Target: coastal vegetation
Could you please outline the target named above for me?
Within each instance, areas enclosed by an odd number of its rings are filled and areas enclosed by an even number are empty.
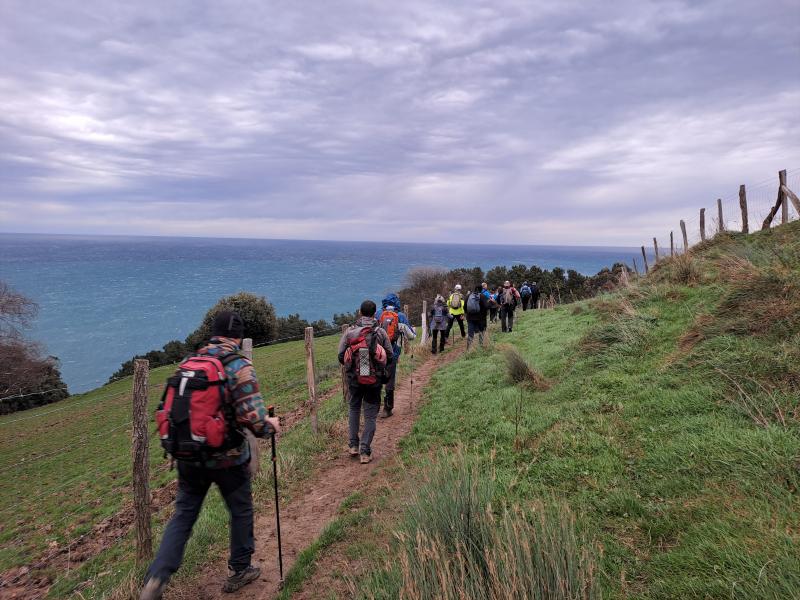
[[[23,333],[32,323],[38,312],[37,304],[0,280],[0,365],[0,415],[59,401],[68,396],[67,388],[61,377],[58,361],[55,357],[45,355],[42,346],[25,338]]]

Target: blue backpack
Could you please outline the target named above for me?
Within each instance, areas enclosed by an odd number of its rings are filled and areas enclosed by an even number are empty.
[[[523,297],[529,297],[532,295],[532,291],[530,287],[526,285],[523,285],[520,290],[520,295]]]

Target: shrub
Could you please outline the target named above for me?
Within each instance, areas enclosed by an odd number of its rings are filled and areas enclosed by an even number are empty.
[[[186,344],[194,350],[199,347],[211,338],[211,329],[215,316],[220,312],[227,310],[235,311],[242,317],[244,324],[245,336],[251,338],[254,344],[258,344],[273,340],[277,337],[278,325],[274,308],[264,297],[247,292],[241,292],[222,298],[207,312],[199,328],[187,337]]]
[[[574,518],[564,505],[550,510],[538,502],[533,513],[514,508],[503,508],[497,517],[490,508],[495,484],[476,463],[456,454],[439,460],[418,494],[396,536],[399,546],[399,577],[371,577],[368,581],[381,581],[385,589],[364,591],[366,597],[457,600],[494,600],[507,599],[588,600],[599,597],[594,558],[589,547],[575,532]]]
[[[512,383],[524,385],[536,390],[545,390],[550,388],[549,384],[545,378],[532,367],[527,362],[517,349],[512,346],[505,346],[503,352],[506,360],[507,370]]]

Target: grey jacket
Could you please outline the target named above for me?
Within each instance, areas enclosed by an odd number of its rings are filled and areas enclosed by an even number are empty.
[[[360,317],[352,327],[351,325],[342,336],[339,343],[338,350],[338,359],[340,364],[344,364],[344,356],[351,342],[360,335],[361,330],[365,327],[370,327],[373,335],[377,335],[377,343],[383,346],[387,357],[387,368],[391,365],[394,360],[394,353],[391,342],[385,330],[380,327],[376,319],[369,317]],[[354,377],[352,373],[348,371],[347,376],[350,383]]]

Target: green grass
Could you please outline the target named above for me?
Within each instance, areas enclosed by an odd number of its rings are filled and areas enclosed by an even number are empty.
[[[464,452],[487,465],[485,475],[496,482],[492,505],[535,506],[542,499],[565,502],[577,517],[577,527],[598,549],[602,597],[649,599],[700,598],[800,598],[800,344],[800,285],[800,222],[768,232],[746,236],[725,235],[703,246],[674,268],[667,261],[648,279],[630,289],[579,305],[521,314],[512,335],[494,334],[495,341],[510,342],[527,362],[552,385],[542,392],[511,383],[504,355],[498,349],[475,352],[437,372],[427,390],[420,417],[402,446],[409,481],[421,476],[420,463],[440,450]],[[399,585],[397,569],[385,569],[378,559],[358,583],[363,590]],[[395,564],[403,549],[395,542],[388,564]],[[525,399],[519,415],[519,394]]]
[[[113,515],[131,502],[131,466],[131,382],[128,378],[50,406],[0,417],[0,467],[4,481],[0,494],[0,571],[37,562],[51,546],[63,546],[87,532],[106,517]],[[83,597],[100,597],[116,587],[123,578],[134,571],[131,535],[112,540],[109,548],[69,573],[43,565],[38,571],[56,581],[49,594],[53,597],[64,597],[81,585]],[[295,408],[307,398],[303,341],[255,349],[254,362],[266,401],[275,405],[279,416]],[[281,456],[287,490],[311,471],[315,454],[326,450],[332,442],[329,425],[341,416],[341,400],[336,397],[320,408],[321,436],[313,436],[304,422],[283,438]],[[186,572],[203,563],[211,549],[226,542],[227,515],[217,492],[211,493],[187,551]],[[338,335],[315,340],[320,394],[339,382],[335,353]],[[176,478],[166,467],[156,436],[150,437],[151,489],[159,488]],[[160,385],[175,367],[163,367],[150,372],[150,410],[154,409],[160,396]],[[255,483],[256,500],[269,501],[271,485],[268,456],[261,456],[266,469]],[[170,509],[166,509],[155,516],[157,535]]]

